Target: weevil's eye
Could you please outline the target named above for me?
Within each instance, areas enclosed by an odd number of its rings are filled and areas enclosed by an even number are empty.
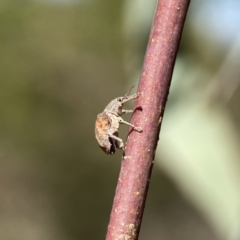
[[[122,98],[117,98],[117,101],[121,102],[122,100]]]

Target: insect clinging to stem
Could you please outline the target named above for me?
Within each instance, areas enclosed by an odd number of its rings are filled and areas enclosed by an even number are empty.
[[[114,154],[117,147],[118,148],[124,150],[124,144],[122,139],[118,137],[118,130],[120,124],[125,124],[131,126],[135,131],[142,132],[142,128],[134,126],[134,125],[123,120],[120,116],[125,113],[132,113],[134,110],[127,110],[123,109],[123,105],[127,102],[134,99],[138,98],[139,94],[138,93],[128,96],[131,90],[134,86],[129,90],[129,92],[122,97],[119,97],[111,101],[106,107],[103,112],[97,115],[95,126],[95,135],[99,145],[105,153],[110,154]]]

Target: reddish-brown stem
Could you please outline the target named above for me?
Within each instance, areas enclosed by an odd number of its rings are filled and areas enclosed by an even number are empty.
[[[128,136],[126,148],[122,163],[112,210],[106,240],[134,240],[138,239],[147,192],[160,129],[171,81],[172,74],[176,56],[187,11],[190,0],[159,0],[158,3],[149,40],[142,73],[138,89],[139,97],[135,103],[135,109],[142,108],[134,112],[131,123],[136,126],[142,127],[143,131],[142,133],[131,131]]]

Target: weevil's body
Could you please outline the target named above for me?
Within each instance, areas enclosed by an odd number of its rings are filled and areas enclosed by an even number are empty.
[[[122,140],[118,136],[119,123],[123,123],[132,126],[135,130],[141,132],[141,128],[136,127],[133,125],[123,120],[120,116],[125,113],[134,112],[131,110],[124,110],[123,108],[123,104],[128,101],[131,100],[138,98],[138,94],[136,94],[129,96],[127,96],[127,94],[123,97],[121,97],[117,98],[109,103],[102,113],[98,114],[97,119],[95,125],[95,135],[99,145],[103,150],[105,153],[110,154],[114,154],[115,152],[116,147],[120,149],[124,149],[124,144]]]
[[[95,126],[95,132],[96,138],[98,142],[100,147],[102,148],[105,153],[110,154],[114,154],[115,152],[115,147],[122,148],[123,148],[123,144],[121,145],[120,143],[120,146],[116,140],[109,137],[110,135],[118,137],[118,133],[119,123],[120,122],[116,121],[116,116],[113,117],[112,115],[105,112],[104,112],[100,114],[98,114]]]

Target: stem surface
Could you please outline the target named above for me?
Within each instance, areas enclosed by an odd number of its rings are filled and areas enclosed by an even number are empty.
[[[156,10],[144,61],[142,73],[138,89],[139,97],[135,102],[134,109],[136,109],[132,118],[131,123],[142,128],[143,132],[130,131],[128,137],[124,156],[122,160],[120,173],[117,186],[108,229],[106,240],[134,240],[138,239],[150,178],[159,134],[172,76],[176,56],[190,0],[159,0]]]

